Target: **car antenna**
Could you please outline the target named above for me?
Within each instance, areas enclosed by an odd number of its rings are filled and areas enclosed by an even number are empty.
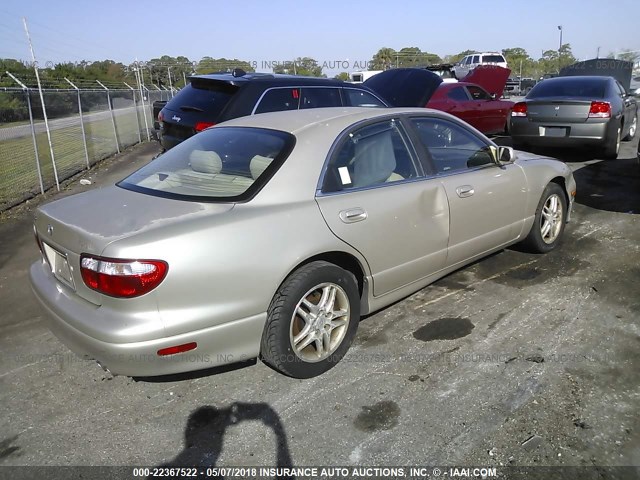
[[[246,75],[246,73],[243,69],[239,68],[235,68],[232,72],[233,77],[241,77]]]

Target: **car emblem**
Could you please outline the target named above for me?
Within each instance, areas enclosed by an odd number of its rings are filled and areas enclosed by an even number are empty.
[[[53,230],[54,230],[52,225],[50,224],[48,224],[47,229],[47,233],[51,236],[53,234]]]
[[[555,110],[558,111],[560,108],[560,106],[555,106]]]
[[[176,115],[175,114],[172,118],[173,121],[174,119],[174,121],[179,123],[181,121],[181,117],[179,117]]]

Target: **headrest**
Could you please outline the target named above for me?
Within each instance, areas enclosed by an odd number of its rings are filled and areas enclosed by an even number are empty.
[[[270,164],[273,160],[272,158],[266,157],[259,155],[255,155],[252,159],[250,163],[250,169],[251,175],[254,180],[257,179]]]
[[[189,159],[192,170],[203,173],[214,174],[220,173],[222,169],[222,161],[220,157],[216,152],[212,151],[195,150],[190,153]]]

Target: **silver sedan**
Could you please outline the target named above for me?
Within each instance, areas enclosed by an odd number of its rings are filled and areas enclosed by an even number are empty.
[[[116,185],[58,200],[38,208],[34,228],[42,259],[31,266],[30,279],[35,294],[49,314],[52,330],[69,348],[120,375],[149,376],[197,370],[257,357],[286,375],[305,379],[326,372],[344,356],[355,336],[360,317],[391,304],[471,262],[520,241],[534,252],[547,252],[557,246],[569,217],[577,187],[569,168],[559,161],[499,147],[467,124],[445,113],[422,108],[374,110],[363,108],[334,108],[263,114],[233,120],[207,130],[168,151]]]

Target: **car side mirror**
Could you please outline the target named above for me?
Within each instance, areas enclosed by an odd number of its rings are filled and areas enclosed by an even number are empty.
[[[500,165],[513,162],[516,158],[514,150],[512,147],[501,146],[497,147],[495,146],[491,146],[490,149],[492,155],[497,163]]]

